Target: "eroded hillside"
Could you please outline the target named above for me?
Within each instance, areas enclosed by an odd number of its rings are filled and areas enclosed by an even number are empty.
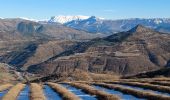
[[[170,48],[169,50],[170,42],[170,35],[162,33],[157,32],[148,28],[146,28],[140,25],[139,25],[134,28],[126,32],[123,32],[112,35],[105,38],[95,39],[91,41],[79,44],[78,44],[72,48],[53,57],[53,59],[49,60],[44,63],[41,63],[37,65],[30,66],[28,69],[29,72],[38,73],[51,74],[55,73],[73,71],[76,69],[80,69],[86,71],[94,72],[97,73],[110,72],[122,75],[126,75],[137,74],[141,72],[143,72],[155,70],[168,66],[168,63],[170,59]]]

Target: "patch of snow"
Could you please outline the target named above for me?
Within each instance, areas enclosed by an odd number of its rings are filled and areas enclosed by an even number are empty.
[[[20,17],[18,18],[31,21],[38,22],[39,22],[39,20],[28,18],[24,17]]]
[[[162,23],[162,20],[158,19],[156,19],[155,18],[154,23],[158,24]]]
[[[80,15],[74,16],[68,16],[58,15],[60,16],[55,16],[51,17],[51,19],[47,22],[58,22],[62,24],[75,20],[82,20],[87,19],[90,17],[88,16],[84,16]]]

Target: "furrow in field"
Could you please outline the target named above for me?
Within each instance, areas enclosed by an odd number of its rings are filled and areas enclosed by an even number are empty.
[[[119,84],[126,85],[139,87],[147,89],[149,89],[157,91],[166,93],[170,93],[170,87],[166,86],[156,85],[148,83],[132,82],[112,82],[110,83]]]
[[[4,84],[6,85],[1,85],[0,88],[0,100],[2,99],[2,98],[9,90],[13,85],[11,84]]]
[[[170,94],[168,93],[157,91],[151,89],[139,87],[135,86],[126,85],[120,84],[116,84],[124,87],[132,88],[133,89],[145,91],[150,92],[154,92],[152,93],[159,94],[169,96],[170,96]]]
[[[97,99],[100,100],[121,100],[119,99],[121,98],[116,95],[110,94],[103,91],[98,90],[93,87],[86,84],[76,83],[66,83],[77,88],[82,89],[83,92],[84,90],[84,92],[92,95],[96,95]]]
[[[80,98],[73,93],[68,90],[64,87],[59,84],[55,83],[52,83],[51,82],[47,83],[47,84],[58,93],[60,94],[63,100],[82,100]]]
[[[19,83],[18,84],[11,88],[5,95],[2,99],[3,100],[16,100],[18,95],[19,95],[20,92],[24,89],[25,85],[26,84]]]
[[[11,84],[3,84],[5,85],[1,85],[0,88],[0,92],[1,92],[8,89],[14,85]]]
[[[170,86],[170,82],[166,82],[165,80],[165,82],[161,81],[162,82],[157,81],[153,81],[148,83],[151,83],[149,84],[159,85],[166,86]]]
[[[111,94],[118,95],[121,99],[122,100],[143,100],[140,98],[136,98],[135,96],[127,94],[125,94],[119,91],[113,90],[115,89],[110,89],[99,86],[93,85],[93,87],[101,91],[104,91]]]
[[[47,99],[48,100],[62,100],[62,99],[58,93],[53,90],[50,86],[46,85],[45,84],[43,90],[44,88],[44,93]]]
[[[63,86],[73,93],[77,96],[81,98],[83,100],[97,100],[96,96],[93,96],[88,94],[84,92],[80,89],[79,89],[67,84],[60,84]]]
[[[29,96],[30,89],[28,85],[25,86],[25,87],[20,93],[17,99],[18,100],[30,100],[30,97],[29,99],[30,95]]]
[[[135,96],[139,98],[143,98],[151,100],[151,99],[154,100],[170,100],[170,96],[168,96],[152,93],[154,92],[148,92],[140,90],[138,90],[122,86],[114,84],[110,84],[100,83],[93,83],[93,85],[99,86],[107,88],[116,90],[121,92],[125,94],[129,94]]]
[[[46,100],[45,96],[43,92],[43,89],[41,85],[36,83],[31,83],[30,86],[30,94],[31,92],[30,96],[31,100]]]

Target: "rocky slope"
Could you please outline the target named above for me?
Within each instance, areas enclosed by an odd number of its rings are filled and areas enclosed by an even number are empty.
[[[79,43],[68,50],[65,51],[58,54],[44,62],[28,67],[28,71],[32,73],[44,74],[44,75],[56,73],[67,72],[71,72],[77,69],[97,73],[113,73],[123,75],[130,75],[137,74],[141,72],[145,72],[159,69],[164,67],[169,66],[170,54],[170,35],[158,32],[142,26],[140,25],[139,25],[126,32],[122,32],[120,33],[114,34],[105,38],[101,38],[92,40],[88,42],[85,42]]]
[[[21,44],[17,45],[16,46],[16,48],[13,48],[7,52],[3,53],[0,57],[0,62],[7,63],[11,65],[12,65],[19,70],[21,69],[23,70],[27,68],[29,66],[36,64],[38,64],[47,60],[55,55],[60,53],[66,50],[76,44],[77,42],[66,40],[53,40],[49,41],[47,40],[45,41],[39,40],[37,41],[31,41],[23,42],[22,44],[19,42]],[[3,49],[7,50],[9,48],[7,47]],[[14,44],[13,43],[11,47],[15,46]]]
[[[98,34],[94,35],[86,32],[77,30],[70,28],[67,27],[60,24],[54,23],[49,23],[35,22],[27,20],[21,19],[0,19],[0,62],[6,63],[12,65],[18,69],[22,68],[25,69],[29,66],[32,65],[40,63],[52,57],[53,53],[57,54],[66,50],[77,42],[73,42],[75,41],[82,41],[87,40],[98,37],[103,36],[103,35]]]

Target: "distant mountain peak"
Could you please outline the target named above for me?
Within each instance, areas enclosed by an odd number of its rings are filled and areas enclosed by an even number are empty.
[[[97,21],[98,20],[103,20],[104,18],[93,16],[92,16],[87,19],[92,19]]]
[[[94,19],[95,20],[100,19],[95,16],[91,16],[91,17],[88,18],[90,19]]]
[[[80,15],[74,16],[66,16],[60,15],[58,16],[52,16],[48,22],[57,22],[63,24],[69,22],[73,20],[82,20],[87,19],[90,17],[88,16],[84,16]]]
[[[146,32],[153,31],[153,30],[144,26],[140,24],[138,24],[138,25],[131,29],[130,32],[139,32],[137,33]]]

